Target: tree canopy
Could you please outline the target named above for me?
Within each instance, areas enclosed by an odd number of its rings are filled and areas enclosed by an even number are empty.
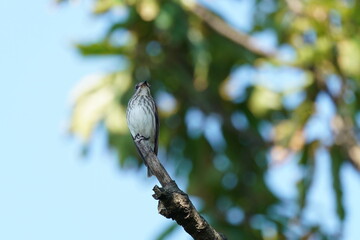
[[[351,0],[344,1],[336,0],[253,0],[247,17],[249,22],[245,30],[228,20],[230,13],[207,7],[206,1],[172,0],[94,0],[92,14],[108,19],[106,32],[95,41],[79,43],[76,47],[84,57],[117,57],[121,62],[118,70],[105,75],[89,77],[77,87],[75,103],[72,111],[70,131],[81,138],[85,143],[89,141],[95,128],[100,125],[104,126],[110,148],[116,151],[120,167],[127,168],[141,165],[126,125],[125,113],[126,105],[133,92],[133,86],[140,81],[148,80],[158,105],[160,117],[160,160],[174,166],[178,177],[188,181],[188,193],[201,199],[201,211],[215,228],[232,239],[335,239],[336,235],[327,232],[319,226],[305,221],[303,217],[303,211],[307,204],[307,197],[315,175],[316,153],[320,150],[326,150],[331,156],[331,174],[338,220],[341,224],[345,218],[340,171],[344,163],[351,162],[355,168],[360,168],[360,151],[356,131],[359,126],[360,37],[356,34],[360,29],[360,2]],[[296,185],[297,191],[296,198],[283,199],[272,191],[265,177],[272,165],[281,164],[286,161],[295,161],[302,173]],[[321,101],[327,102],[330,113],[326,114]],[[318,125],[323,134],[317,134],[314,130]],[[163,239],[172,229],[168,229],[159,239]]]

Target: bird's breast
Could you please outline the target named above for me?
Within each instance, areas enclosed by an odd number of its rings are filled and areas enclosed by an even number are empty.
[[[132,134],[134,136],[137,134],[139,134],[146,137],[151,137],[154,135],[155,127],[155,120],[153,114],[147,109],[141,106],[136,106],[132,108],[133,109],[129,112],[128,121],[129,127]]]

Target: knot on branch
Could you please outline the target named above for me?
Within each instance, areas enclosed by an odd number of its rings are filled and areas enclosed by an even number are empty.
[[[222,235],[221,235],[214,230],[196,210],[190,200],[188,195],[179,189],[177,185],[173,180],[162,188],[158,186],[153,187],[154,192],[153,197],[160,202],[158,204],[158,209],[159,213],[167,218],[175,220],[179,225],[183,226],[186,231],[195,239],[213,240],[216,239],[222,240],[227,239]]]
[[[180,217],[185,220],[189,218],[189,216],[191,205],[190,200],[187,194],[180,190],[175,182],[171,180],[171,182],[162,188],[155,186],[153,189],[154,192],[153,197],[157,200],[159,200],[158,209],[159,213],[167,218],[175,219]],[[180,224],[181,221],[176,221]]]

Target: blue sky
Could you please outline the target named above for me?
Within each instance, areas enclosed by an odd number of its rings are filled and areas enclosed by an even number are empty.
[[[139,175],[134,172],[119,171],[116,159],[107,151],[102,134],[96,134],[96,140],[92,142],[90,155],[85,160],[81,155],[80,143],[67,135],[66,126],[70,111],[69,94],[76,83],[86,75],[113,69],[116,64],[113,60],[99,59],[85,60],[77,54],[72,44],[79,40],[92,39],[104,30],[105,22],[89,15],[89,9],[83,5],[67,6],[57,8],[51,5],[51,0],[38,1],[0,1],[0,81],[1,85],[0,104],[1,113],[0,124],[0,224],[0,239],[34,239],[38,240],[53,239],[143,239],[152,239],[166,226],[172,222],[157,214],[157,203],[151,196],[155,180],[146,178],[145,169]],[[345,231],[347,240],[360,239],[360,234],[357,228],[359,218],[360,176],[348,165],[343,171],[346,206],[348,210],[348,219]],[[333,208],[331,186],[327,172],[329,158],[324,155],[318,163],[321,167],[313,191],[315,206],[324,205],[325,209],[320,215],[322,219],[329,217],[328,210]],[[286,195],[292,186],[284,183],[283,179],[292,168],[291,162],[273,170],[269,174],[268,179],[275,192]],[[186,240],[190,238],[181,230],[177,230],[172,239]],[[309,221],[319,221],[310,214]]]
[[[1,115],[0,134],[0,221],[0,239],[90,239],[141,239],[153,239],[164,227],[169,225],[170,221],[157,214],[157,203],[151,196],[155,180],[146,179],[146,174],[136,174],[132,172],[119,171],[116,159],[107,152],[102,134],[97,134],[97,139],[93,142],[90,157],[85,159],[81,155],[81,145],[66,134],[66,126],[70,110],[69,97],[71,90],[80,79],[91,73],[110,70],[115,62],[104,60],[85,60],[75,52],[72,44],[79,40],[94,36],[102,30],[103,23],[90,16],[88,9],[83,6],[65,6],[58,9],[51,5],[49,0],[40,1],[0,1],[0,27],[1,31],[0,44],[1,51],[0,60],[0,74],[1,88],[0,103]],[[179,239],[188,239],[186,234],[178,231]]]

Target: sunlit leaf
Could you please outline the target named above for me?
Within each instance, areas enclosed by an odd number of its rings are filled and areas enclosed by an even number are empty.
[[[159,8],[158,4],[156,0],[138,0],[137,7],[137,11],[144,21],[150,21],[154,20],[157,16],[159,12]]]
[[[113,8],[120,5],[121,4],[123,4],[124,0],[96,0],[93,9],[94,14],[101,14],[109,11]]]
[[[249,103],[249,107],[254,114],[258,116],[262,116],[271,110],[279,110],[281,106],[281,100],[280,96],[276,93],[266,88],[262,87],[256,87],[250,98]]]
[[[354,39],[349,39],[351,40],[344,40],[338,43],[339,54],[338,59],[340,66],[346,74],[355,75],[359,76],[360,74],[360,44],[358,40]]]
[[[124,109],[118,105],[117,98],[123,94],[128,88],[130,84],[130,79],[126,74],[118,73],[105,76],[98,75],[96,76],[90,76],[82,80],[73,91],[72,98],[73,104],[74,104],[72,116],[70,124],[70,131],[80,137],[85,141],[89,140],[92,132],[99,122],[104,120],[110,131],[117,133],[125,133],[127,128],[125,122],[125,118]]]

